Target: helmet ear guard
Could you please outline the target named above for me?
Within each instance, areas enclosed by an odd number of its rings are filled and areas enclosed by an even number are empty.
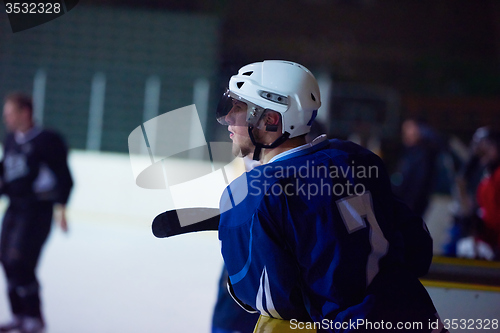
[[[254,136],[253,131],[255,127],[249,125],[248,130],[249,136],[255,148],[253,156],[253,160],[260,160],[260,156],[262,148],[269,149],[276,148],[284,142],[289,139],[290,133],[286,131],[279,137],[275,141],[270,144],[265,144],[261,142],[257,142]],[[282,117],[280,113],[273,110],[266,109],[263,114],[261,118],[260,123],[258,128],[263,129],[269,132],[277,132],[279,127],[282,122]]]
[[[278,128],[278,125],[266,125],[266,131],[271,132],[277,132]]]
[[[277,132],[279,127],[280,123],[282,123],[282,118],[280,113],[272,110],[267,109],[262,116],[265,126],[261,126],[264,127],[266,131],[271,132]]]

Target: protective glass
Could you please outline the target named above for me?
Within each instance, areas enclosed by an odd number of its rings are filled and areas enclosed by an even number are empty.
[[[257,124],[263,114],[265,109],[233,93],[228,88],[219,101],[216,113],[217,120],[220,124],[228,126],[252,126],[257,127]]]

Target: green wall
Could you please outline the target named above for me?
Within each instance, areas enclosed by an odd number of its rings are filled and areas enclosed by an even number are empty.
[[[15,34],[11,32],[6,15],[0,15],[0,95],[4,96],[8,91],[19,90],[31,93],[33,89],[33,78],[38,70],[43,69],[46,74],[46,86],[43,123],[45,127],[55,128],[64,134],[71,148],[86,149],[92,77],[98,72],[106,74],[106,83],[101,150],[106,151],[128,152],[127,141],[129,133],[143,121],[145,81],[152,75],[158,76],[161,81],[159,114],[193,103],[193,84],[197,78],[205,78],[212,82],[216,73],[218,57],[219,19],[209,15],[139,10],[128,8],[92,7],[80,5],[67,14],[46,24]]]

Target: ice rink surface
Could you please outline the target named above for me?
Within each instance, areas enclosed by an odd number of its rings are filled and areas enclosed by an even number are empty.
[[[212,310],[215,303],[218,280],[222,265],[218,240],[215,231],[179,236],[168,239],[155,239],[148,228],[129,225],[123,226],[116,222],[105,224],[77,220],[72,223],[68,236],[55,227],[47,244],[38,270],[42,286],[43,307],[47,323],[47,333],[74,333],[201,332],[209,332]],[[9,314],[4,275],[0,279],[0,321],[8,320]]]
[[[109,333],[146,332],[150,333],[185,332],[208,333],[222,266],[220,247],[216,232],[205,232],[178,236],[167,239],[156,239],[151,232],[151,223],[154,217],[166,209],[165,190],[151,190],[139,188],[135,183],[128,155],[83,152],[73,151],[69,158],[75,184],[68,208],[69,233],[65,234],[55,225],[43,252],[38,270],[42,288],[43,308],[47,323],[47,333]],[[4,274],[0,274],[0,322],[10,319]]]

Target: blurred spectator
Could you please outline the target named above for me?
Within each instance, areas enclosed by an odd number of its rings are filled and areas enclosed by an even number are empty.
[[[485,172],[485,165],[480,163],[480,159],[483,154],[485,144],[484,140],[491,130],[487,127],[481,127],[476,130],[471,141],[469,149],[468,157],[456,176],[455,183],[455,204],[453,208],[453,224],[450,230],[450,241],[445,245],[443,254],[447,256],[457,256],[457,244],[458,240],[476,234],[478,225],[480,225],[480,221],[477,215],[478,206],[476,198],[476,194],[478,186]]]
[[[438,134],[421,120],[413,119],[406,119],[402,125],[402,139],[404,146],[404,150],[402,155],[399,160],[397,171],[391,178],[394,193],[398,196],[418,215],[423,216],[428,206],[430,197],[433,191],[437,173],[437,160],[439,152],[442,150],[443,144]]]
[[[483,150],[480,161],[486,168],[487,176],[481,182],[478,187],[477,194],[477,200],[479,207],[479,215],[484,223],[479,237],[492,247],[496,259],[499,259],[500,249],[500,132],[494,131],[490,131],[483,141]]]

